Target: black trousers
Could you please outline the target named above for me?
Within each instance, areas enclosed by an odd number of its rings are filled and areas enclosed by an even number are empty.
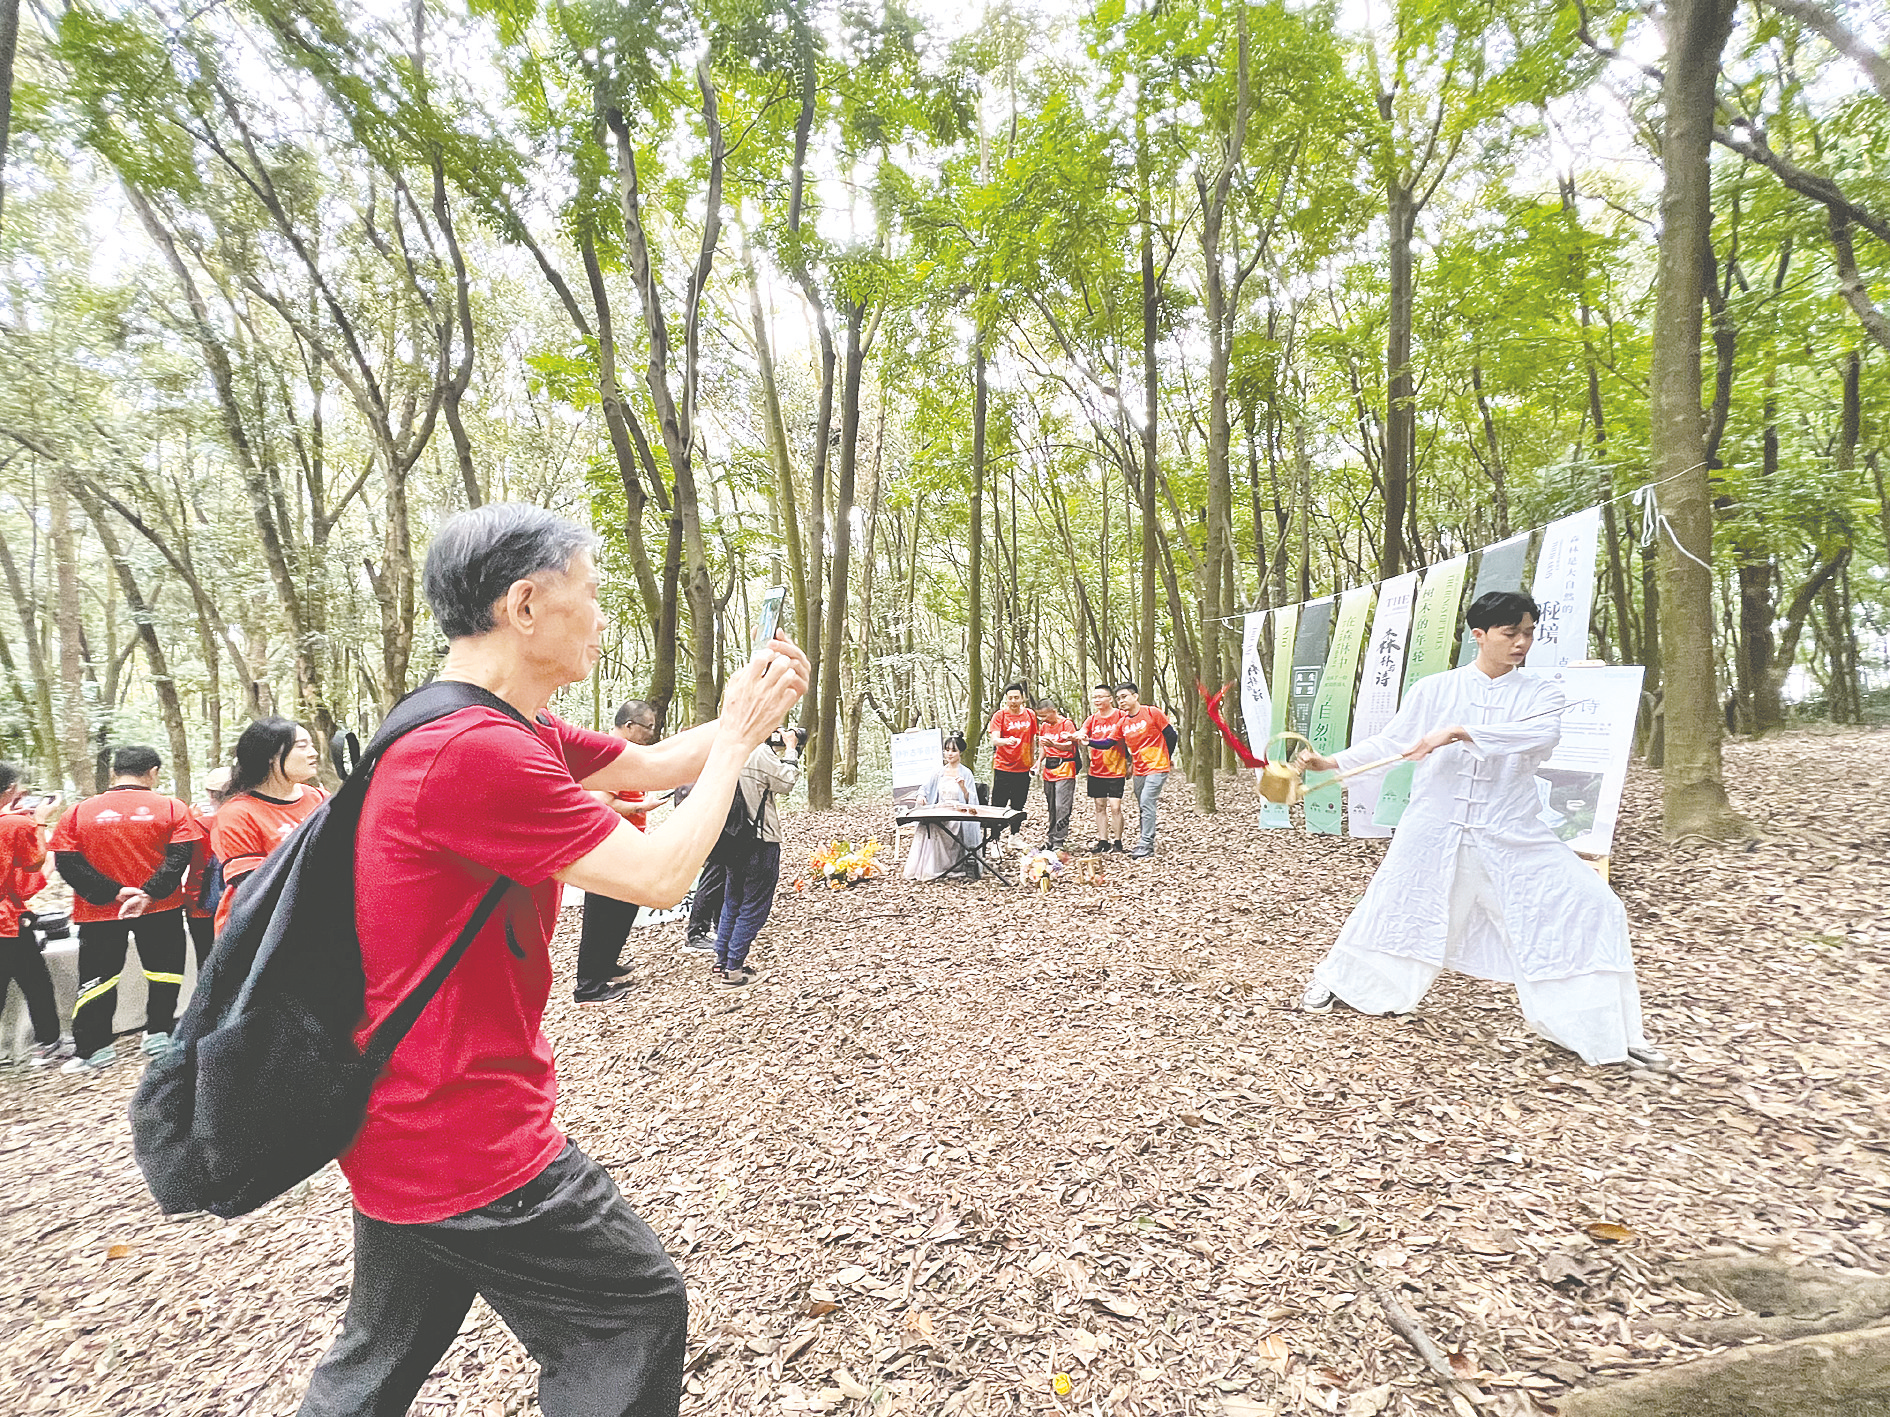
[[[995,770],[991,803],[993,807],[1028,808],[1032,773]],[[1021,820],[1010,828],[1013,835],[1021,831],[1022,825]]]
[[[723,907],[726,887],[726,871],[718,862],[705,862],[694,891],[687,929],[688,938],[693,941],[712,940],[717,931]]]
[[[621,953],[627,941],[640,907],[608,896],[586,892],[584,897],[582,921],[576,968],[576,981],[578,988],[605,984],[622,970]]]
[[[199,973],[203,970],[214,943],[214,916],[187,915],[187,925],[194,952]]]
[[[406,1412],[430,1371],[449,1348],[476,1296],[486,1299],[541,1367],[537,1400],[545,1417],[675,1417],[679,1410],[687,1326],[685,1282],[647,1224],[625,1202],[609,1174],[570,1144],[538,1177],[484,1207],[431,1224],[394,1225],[355,1213],[353,1282],[342,1330],[314,1373],[297,1417],[395,1417]]]
[[[18,937],[0,937],[0,1005],[4,1004],[9,984],[17,982],[23,994],[36,1041],[41,1044],[55,1044],[60,1040],[61,1031],[53,983],[36,938],[31,929],[23,925]]]
[[[147,986],[146,1032],[169,1034],[175,1025],[175,1008],[183,980],[186,944],[183,909],[175,908],[154,915],[79,924],[79,990],[72,1031],[78,1056],[89,1057],[113,1042],[117,988],[127,957],[128,941],[134,938]]]

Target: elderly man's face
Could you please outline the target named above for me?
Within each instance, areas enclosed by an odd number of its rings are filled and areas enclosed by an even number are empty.
[[[578,682],[588,675],[600,654],[604,618],[598,603],[599,576],[589,549],[578,550],[565,572],[545,571],[531,578],[534,589],[530,603],[533,620],[532,655],[549,669],[555,668],[562,683]]]

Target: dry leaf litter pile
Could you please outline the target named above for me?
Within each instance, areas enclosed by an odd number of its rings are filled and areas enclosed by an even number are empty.
[[[789,878],[817,845],[891,832],[884,805],[791,816],[782,891],[756,957],[768,973],[747,991],[714,991],[673,924],[633,935],[638,989],[616,1008],[580,1010],[568,1003],[577,916],[569,911],[554,946],[562,974],[547,1020],[562,1064],[562,1121],[666,1240],[692,1291],[686,1413],[1344,1414],[1549,1411],[1560,1392],[1707,1351],[1673,1331],[1728,1307],[1669,1278],[1669,1266],[1723,1244],[1890,1271],[1890,734],[1853,731],[1729,746],[1734,797],[1765,834],[1750,850],[1661,841],[1654,776],[1636,769],[1616,845],[1615,880],[1630,911],[1650,1034],[1676,1056],[1674,1076],[1587,1067],[1526,1033],[1507,988],[1446,977],[1416,1017],[1302,1016],[1292,1005],[1383,852],[1381,844],[1257,830],[1251,785],[1229,779],[1220,816],[1196,817],[1173,779],[1156,862],[1111,857],[1100,889],[1061,877],[1049,892],[886,879],[843,891],[790,889]],[[139,1064],[124,1062],[95,1081],[14,1070],[0,1079],[0,1239],[6,1254],[0,1412],[109,1417],[291,1413],[349,1292],[349,1207],[338,1172],[240,1222],[160,1218],[134,1170],[124,1114]],[[431,1415],[532,1413],[533,1363],[481,1304],[413,1409]],[[1392,1329],[1382,1295],[1406,1312],[1447,1363],[1454,1390]]]

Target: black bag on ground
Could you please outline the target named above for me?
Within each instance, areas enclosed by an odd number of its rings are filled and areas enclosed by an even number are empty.
[[[206,1211],[225,1219],[250,1212],[289,1189],[347,1150],[360,1131],[372,1086],[397,1047],[512,885],[505,877],[494,881],[455,940],[428,974],[375,1029],[364,1052],[352,1041],[364,1009],[365,981],[355,918],[354,851],[364,800],[381,753],[403,734],[468,706],[490,706],[532,728],[509,704],[477,686],[436,680],[404,697],[383,722],[356,772],[239,885],[232,910],[166,1052],[150,1063],[130,1103],[134,1153],[149,1187],[165,1214]]]

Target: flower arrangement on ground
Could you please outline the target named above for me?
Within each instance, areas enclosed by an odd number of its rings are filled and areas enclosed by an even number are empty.
[[[857,848],[847,841],[833,841],[810,856],[810,875],[814,882],[836,890],[852,886],[881,875],[882,871],[875,859],[882,845],[876,837]]]

